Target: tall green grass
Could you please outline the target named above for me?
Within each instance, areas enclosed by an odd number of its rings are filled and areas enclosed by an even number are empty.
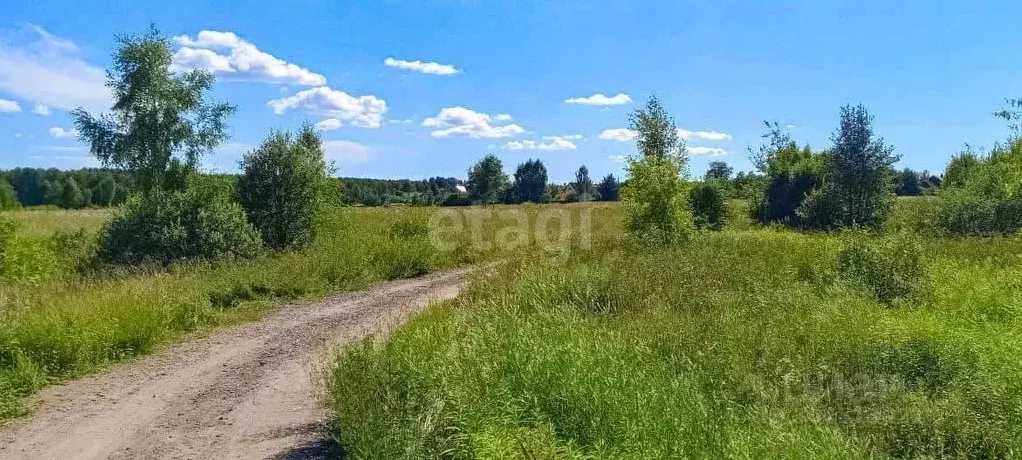
[[[336,357],[329,388],[333,434],[354,458],[581,458],[604,459],[699,458],[1010,458],[1022,451],[1022,239],[917,240],[925,262],[926,293],[892,304],[882,303],[839,269],[838,255],[847,244],[845,237],[763,229],[699,234],[687,247],[667,252],[643,252],[616,238],[597,236],[591,251],[575,251],[564,265],[541,264],[525,253],[477,281],[464,296],[428,311],[386,338],[346,349]]]

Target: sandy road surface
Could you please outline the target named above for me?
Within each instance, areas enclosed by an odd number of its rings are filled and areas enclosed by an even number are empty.
[[[455,297],[466,282],[466,270],[380,284],[368,291],[343,294],[320,301],[286,307],[260,321],[220,331],[208,337],[184,343],[92,377],[45,389],[33,399],[34,414],[0,428],[0,459],[164,459],[295,459],[322,458],[331,447],[321,432],[325,416],[317,402],[314,367],[331,344],[387,329],[434,301]]]

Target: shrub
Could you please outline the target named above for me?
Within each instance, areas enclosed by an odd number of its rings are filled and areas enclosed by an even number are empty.
[[[909,297],[919,293],[925,280],[922,251],[918,243],[905,235],[878,239],[857,235],[845,241],[837,256],[837,268],[842,278],[854,284],[868,292],[880,302],[892,305],[896,299]]]
[[[697,184],[690,193],[690,201],[694,222],[697,228],[707,228],[713,230],[721,230],[724,226],[729,214],[727,200],[722,186],[719,181],[709,180]]]
[[[1017,176],[1022,160],[1022,139],[1015,139],[1007,146],[995,148],[989,157],[980,157],[965,154],[954,158],[946,174],[955,173],[955,181],[944,181],[951,185],[940,193],[941,200],[936,210],[935,223],[941,234],[971,236],[1017,233],[1022,227],[1022,195],[1019,191]]]
[[[201,259],[210,260],[254,257],[261,252],[260,234],[247,220],[241,207],[230,199],[228,194],[214,188],[193,186],[185,190],[147,194],[131,200],[102,230],[99,247],[99,259],[107,263],[134,264],[148,262],[165,264],[184,259]]]
[[[320,197],[326,182],[326,167],[323,155],[321,139],[312,126],[306,125],[296,137],[286,133],[274,133],[257,149],[245,155],[243,161],[244,172],[238,185],[240,201],[250,221],[260,232],[266,246],[274,249],[297,248],[308,246],[315,238],[315,220]]]
[[[88,234],[83,227],[78,230],[72,232],[58,231],[49,238],[49,245],[52,251],[61,262],[61,266],[74,271],[84,271],[90,268],[95,261],[97,249],[96,239],[92,235]]]
[[[629,181],[622,191],[622,196],[627,212],[626,228],[639,242],[649,245],[671,245],[687,240],[692,226],[692,216],[689,206],[685,183],[681,178],[681,163],[675,159],[648,156],[641,159],[631,159],[629,166]]]
[[[839,227],[842,211],[838,196],[832,186],[826,185],[810,191],[801,202],[795,212],[797,226],[806,229],[830,230]]]
[[[766,140],[753,155],[756,162],[766,174],[761,195],[755,198],[750,210],[751,217],[763,224],[780,223],[792,226],[797,224],[797,211],[809,194],[822,184],[825,162],[825,154],[818,152],[814,152],[807,146],[800,149],[787,132],[782,130],[777,123],[766,123],[770,131],[762,136]],[[749,181],[743,177],[743,181]]]
[[[0,178],[0,210],[16,208],[19,207],[16,191],[10,182],[5,179]]]

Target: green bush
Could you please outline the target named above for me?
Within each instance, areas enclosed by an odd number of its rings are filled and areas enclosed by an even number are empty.
[[[73,232],[58,231],[49,238],[49,247],[60,261],[60,265],[66,269],[79,272],[87,270],[94,264],[97,251],[97,240],[82,227],[78,230]]]
[[[940,194],[941,200],[936,210],[935,225],[941,234],[963,236],[978,236],[1017,233],[1022,227],[1022,193],[1019,186],[1018,171],[1022,162],[1022,139],[1015,139],[1007,146],[995,148],[989,157],[978,157],[974,155],[962,155],[953,159],[945,175],[955,175],[955,181],[947,181],[951,185]]]
[[[842,212],[841,205],[838,199],[838,195],[831,186],[825,185],[809,192],[798,206],[795,213],[797,226],[804,229],[830,230],[837,227]]]
[[[925,279],[921,245],[906,235],[876,239],[860,235],[856,235],[846,240],[837,255],[837,267],[841,277],[866,291],[879,301],[891,306],[896,299],[907,298],[921,293]]]
[[[720,230],[725,226],[729,213],[728,204],[725,191],[719,182],[710,180],[695,185],[690,194],[690,201],[694,223],[697,228],[707,228],[713,230]]]
[[[7,209],[17,208],[19,205],[16,192],[13,186],[8,180],[0,178],[0,210]]]
[[[319,199],[326,183],[326,169],[320,137],[312,127],[306,125],[296,137],[288,133],[274,133],[257,149],[245,155],[243,162],[244,171],[238,186],[240,201],[251,223],[259,230],[266,246],[274,249],[297,248],[308,246],[315,239],[316,217]]]
[[[229,199],[229,194],[211,187],[193,187],[183,191],[168,191],[141,196],[129,202],[109,223],[102,231],[98,254],[101,261],[109,263],[126,264],[152,263],[165,264],[184,259],[200,259],[211,260],[256,257],[261,251],[260,234],[246,219],[244,212],[238,204]]]
[[[640,242],[647,245],[671,245],[686,241],[691,233],[692,217],[685,184],[681,177],[682,167],[681,162],[672,158],[660,158],[653,156],[648,156],[633,160],[629,164],[629,181],[622,191],[622,200],[625,204],[627,212],[626,229]]]

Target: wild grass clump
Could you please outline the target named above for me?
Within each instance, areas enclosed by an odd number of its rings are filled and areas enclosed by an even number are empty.
[[[898,299],[902,299],[921,294],[925,284],[924,262],[921,247],[914,239],[904,234],[895,237],[871,238],[861,235],[857,235],[847,238],[837,257],[837,269],[841,277],[863,289],[879,301],[891,305]]]

